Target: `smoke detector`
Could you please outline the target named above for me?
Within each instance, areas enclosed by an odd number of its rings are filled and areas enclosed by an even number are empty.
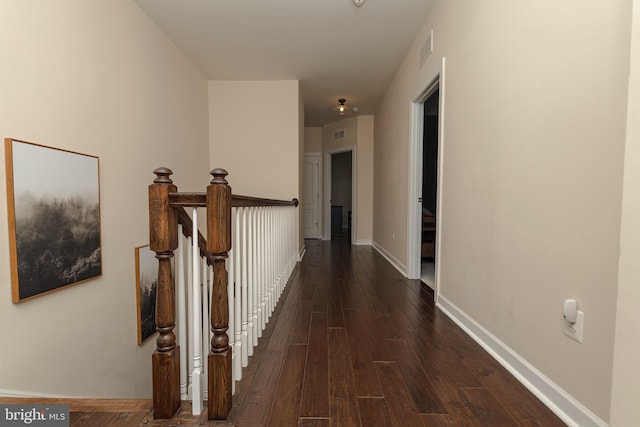
[[[352,0],[355,6],[360,7],[364,4],[365,0]]]

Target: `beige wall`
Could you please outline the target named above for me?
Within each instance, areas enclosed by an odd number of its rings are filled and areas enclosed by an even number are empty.
[[[151,355],[155,347],[154,337],[138,347],[137,336],[134,247],[148,243],[148,214],[147,187],[153,180],[152,170],[161,165],[173,168],[175,182],[182,188],[200,188],[208,182],[207,84],[204,78],[130,0],[60,0],[54,1],[17,0],[1,2],[0,50],[5,65],[0,70],[0,135],[98,156],[100,164],[103,275],[99,278],[18,304],[11,304],[4,161],[4,154],[0,154],[0,242],[0,324],[4,325],[2,362],[0,366],[0,393],[72,395],[86,397],[151,398]]]
[[[357,122],[357,153],[358,159],[356,167],[357,169],[357,199],[358,207],[357,214],[356,231],[357,243],[363,243],[370,244],[372,240],[372,230],[374,210],[373,209],[373,180],[374,170],[373,166],[374,152],[374,116],[359,116]]]
[[[300,157],[299,90],[298,81],[209,81],[210,147],[210,167],[224,167],[229,173],[228,180],[235,194],[290,200],[295,197],[299,197],[299,161]]]
[[[614,427],[632,426],[638,422],[638,410],[637,405],[640,394],[640,370],[637,365],[640,358],[640,323],[637,319],[637,308],[640,304],[640,288],[638,284],[640,277],[640,206],[640,123],[638,119],[640,115],[640,0],[633,0],[631,61],[628,97],[627,125],[622,213],[617,311],[610,425]]]
[[[285,200],[301,199],[304,140],[303,118],[304,114],[304,105],[299,88],[299,81],[209,81],[209,120],[210,168],[221,167],[229,172],[228,180],[235,194]],[[299,208],[297,229],[300,250],[304,244],[302,229],[302,209]]]
[[[602,419],[608,421],[611,389],[621,197],[628,73],[630,0],[614,0],[607,2],[554,1],[526,2],[493,1],[487,2],[438,0],[381,103],[375,121],[374,242],[406,264],[409,115],[410,100],[426,88],[433,70],[438,68],[442,57],[446,57],[444,148],[440,290],[442,295]],[[584,344],[577,344],[562,335],[562,300],[576,297],[585,315]],[[422,68],[418,68],[419,49],[431,28],[436,49]]]
[[[305,153],[321,153],[323,149],[323,131],[322,127],[307,127],[304,129],[305,147]]]
[[[355,239],[354,244],[371,244],[373,216],[372,204],[373,200],[373,130],[374,120],[373,116],[358,116],[323,125],[323,152],[328,153],[340,151],[355,147],[356,151],[356,161],[355,168],[356,182],[355,207],[354,211],[355,219]],[[323,184],[323,210],[329,204],[328,193]],[[335,140],[335,133],[340,130],[345,130],[345,138]],[[325,230],[324,236],[328,236],[329,230]],[[326,217],[324,223],[329,224]]]

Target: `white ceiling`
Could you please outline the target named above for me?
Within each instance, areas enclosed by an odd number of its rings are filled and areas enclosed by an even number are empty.
[[[374,114],[376,107],[425,19],[433,0],[367,0],[362,7],[356,7],[351,0],[134,0],[204,74],[209,80],[300,80],[305,104],[305,126],[318,126],[340,119],[334,110],[339,98],[347,98],[347,105],[359,107],[359,114]]]

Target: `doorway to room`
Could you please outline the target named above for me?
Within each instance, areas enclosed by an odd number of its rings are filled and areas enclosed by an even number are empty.
[[[349,151],[331,154],[331,194],[330,203],[331,207],[330,224],[330,236],[331,240],[340,239],[350,239],[351,235],[353,204],[352,202],[353,198],[352,190],[353,186],[352,177],[352,152]]]
[[[443,56],[440,63],[434,65],[425,75],[424,85],[417,91],[412,99],[410,113],[409,171],[408,194],[407,255],[407,277],[411,279],[421,279],[423,258],[426,262],[425,268],[434,269],[427,279],[428,285],[434,288],[434,300],[438,302],[442,260],[441,250],[443,238],[442,236],[446,219],[443,213],[443,190],[445,186],[443,164],[444,166],[445,137],[444,133],[446,95],[445,90],[445,70],[446,60]],[[425,238],[424,257],[423,256],[423,233]],[[432,96],[437,92],[437,98]]]
[[[436,216],[438,195],[438,139],[439,109],[439,88],[436,86],[423,104],[422,170],[422,188],[421,192],[422,210],[422,217],[420,233],[420,279],[431,288],[435,290],[435,269],[436,253],[435,249],[437,220]]]

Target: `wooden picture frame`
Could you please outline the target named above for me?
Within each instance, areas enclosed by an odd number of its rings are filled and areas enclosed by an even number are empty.
[[[140,345],[148,338],[156,332],[156,325],[155,314],[159,264],[155,256],[155,252],[151,251],[149,245],[135,247],[136,281],[136,290],[138,329],[138,344]]]
[[[101,249],[99,169],[98,157],[8,138],[5,141],[5,155],[7,182],[7,198],[12,288],[12,302],[17,303],[96,278],[102,274]]]

